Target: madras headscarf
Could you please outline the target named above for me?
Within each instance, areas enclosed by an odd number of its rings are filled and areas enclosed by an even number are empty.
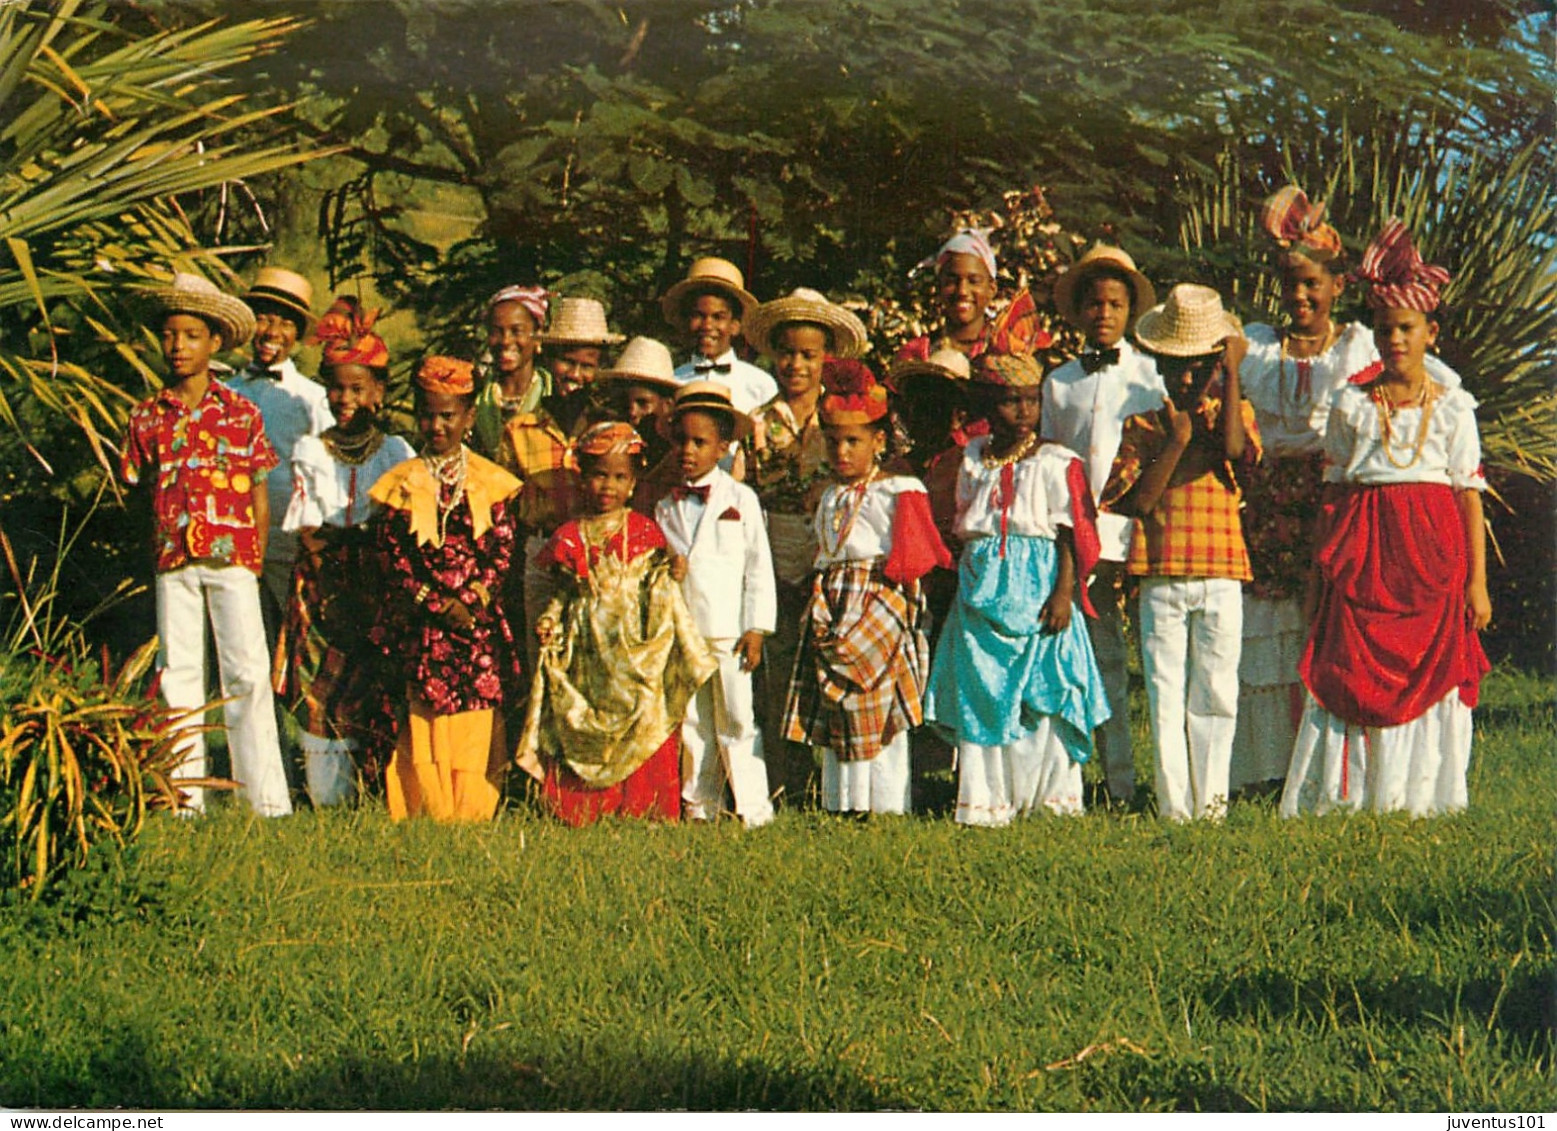
[[[1032,355],[1023,353],[1003,353],[987,352],[980,358],[973,375],[974,382],[1005,387],[1036,387],[1042,384],[1044,377],[1043,369]]]
[[[836,425],[870,424],[880,420],[888,413],[887,390],[877,382],[871,369],[859,360],[831,358],[824,362],[822,374],[824,393],[817,409],[825,424]]]
[[[434,355],[424,359],[416,374],[415,383],[423,392],[453,395],[468,395],[474,393],[474,375],[471,363],[462,360]]]
[[[1262,207],[1260,221],[1263,228],[1281,248],[1327,262],[1341,255],[1343,249],[1339,234],[1334,227],[1323,221],[1325,206],[1322,202],[1311,203],[1301,188],[1289,185],[1267,198]]]
[[[1432,312],[1439,306],[1441,288],[1449,283],[1452,276],[1442,267],[1425,263],[1415,247],[1403,222],[1397,217],[1389,220],[1364,253],[1358,276],[1370,284],[1368,303],[1374,309],[1393,308]]]
[[[537,331],[545,326],[549,308],[549,293],[544,287],[536,286],[509,285],[502,288],[491,296],[486,305],[486,311],[489,319],[493,309],[499,304],[507,302],[517,302],[532,315]]]
[[[575,455],[596,457],[621,454],[638,456],[644,449],[644,440],[632,425],[619,421],[605,421],[593,425],[578,437],[574,444]]]
[[[322,360],[325,365],[359,365],[372,369],[388,368],[390,357],[387,344],[370,330],[379,316],[379,311],[364,311],[357,299],[348,295],[338,296],[316,325],[312,340],[322,345]]]
[[[934,256],[921,261],[910,272],[911,276],[925,268],[933,266],[937,273],[951,255],[968,254],[977,257],[985,267],[991,279],[995,279],[997,274],[997,259],[987,237],[992,229],[964,229],[945,242]]]

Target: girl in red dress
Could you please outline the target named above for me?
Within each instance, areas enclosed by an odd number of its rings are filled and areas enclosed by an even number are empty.
[[[1485,489],[1473,397],[1434,380],[1424,361],[1438,334],[1439,289],[1450,281],[1446,270],[1424,263],[1400,220],[1391,220],[1365,253],[1360,275],[1371,284],[1369,300],[1383,372],[1365,384],[1348,384],[1334,396],[1326,433],[1326,486],[1318,534],[1311,632],[1299,668],[1310,697],[1294,746],[1282,803],[1283,815],[1339,809],[1405,810],[1420,816],[1464,808],[1472,734],[1471,714],[1487,664],[1477,634],[1490,620],[1481,493]]]
[[[608,814],[676,820],[681,804],[679,733],[689,700],[718,667],[687,608],[661,531],[653,521],[629,509],[642,459],[643,441],[630,424],[606,421],[587,430],[576,443],[582,516],[563,525],[541,551],[539,561],[555,570],[557,593],[534,625],[542,647],[518,751],[519,766],[541,781],[547,806],[565,823],[582,826]]]

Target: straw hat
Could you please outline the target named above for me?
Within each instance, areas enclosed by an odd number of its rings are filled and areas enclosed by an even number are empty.
[[[953,348],[941,348],[931,353],[927,359],[905,359],[894,362],[890,367],[888,383],[891,388],[900,393],[906,392],[909,381],[914,378],[933,378],[945,381],[966,382],[971,378],[971,366],[967,354]]]
[[[1224,311],[1220,295],[1212,288],[1194,284],[1179,284],[1171,289],[1167,301],[1141,314],[1136,327],[1136,337],[1142,347],[1150,352],[1172,357],[1194,357],[1218,352],[1225,338],[1242,334],[1241,322],[1233,315]]]
[[[734,439],[739,440],[749,436],[753,430],[750,416],[736,409],[732,402],[729,388],[720,382],[703,380],[690,382],[680,387],[675,396],[673,406],[665,422],[664,431],[668,435],[670,425],[677,416],[687,411],[697,410],[724,414],[733,421]]]
[[[311,309],[313,296],[311,284],[301,275],[287,269],[276,267],[263,267],[258,273],[248,292],[243,295],[244,302],[265,302],[281,306],[300,315],[308,324],[312,324],[314,316]]]
[[[668,323],[679,328],[682,324],[681,300],[690,290],[713,290],[726,294],[739,309],[739,316],[744,320],[758,304],[758,300],[744,288],[744,276],[738,267],[726,260],[715,257],[706,257],[693,261],[686,278],[673,285],[664,295],[661,302],[663,315]]]
[[[206,319],[218,326],[224,349],[231,349],[248,341],[255,333],[255,318],[251,309],[242,301],[222,291],[202,276],[180,272],[174,274],[172,286],[152,292],[164,314],[192,314]]]
[[[675,365],[669,348],[657,340],[639,336],[629,341],[613,365],[600,371],[597,380],[615,379],[656,386],[672,392],[684,383],[674,376]]]
[[[618,344],[624,340],[624,335],[609,330],[603,305],[595,299],[578,297],[563,297],[558,303],[549,328],[538,336],[544,345],[577,346],[602,346]]]
[[[1150,282],[1138,271],[1132,258],[1122,249],[1102,244],[1095,244],[1065,272],[1058,277],[1053,287],[1053,299],[1056,309],[1073,324],[1081,324],[1081,315],[1075,304],[1077,286],[1093,269],[1104,265],[1123,272],[1129,279],[1132,291],[1132,315],[1136,317],[1156,303],[1155,292]]]
[[[860,319],[846,308],[828,301],[823,294],[808,288],[797,288],[786,297],[760,304],[744,323],[744,335],[749,343],[764,355],[772,356],[774,351],[770,341],[774,330],[786,323],[804,322],[820,325],[828,331],[832,340],[831,357],[856,358],[863,354],[868,343],[867,331]]]

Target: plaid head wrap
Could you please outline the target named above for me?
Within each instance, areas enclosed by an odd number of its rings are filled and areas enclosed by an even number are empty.
[[[348,295],[338,296],[316,325],[312,339],[322,345],[322,358],[325,365],[359,365],[372,369],[388,368],[390,357],[387,344],[371,330],[379,315],[379,311],[364,311],[357,299]]]
[[[1373,309],[1394,308],[1431,312],[1439,306],[1441,288],[1449,283],[1452,275],[1442,267],[1425,263],[1415,247],[1409,233],[1400,218],[1391,218],[1365,251],[1359,272],[1360,277],[1370,284],[1368,303]]]
[[[573,447],[577,455],[595,457],[620,454],[637,455],[644,450],[644,440],[630,424],[618,421],[605,421],[594,425],[577,438]]]
[[[494,308],[500,304],[508,302],[517,302],[533,317],[537,331],[545,325],[549,309],[549,292],[542,286],[533,286],[511,285],[503,288],[492,295],[487,302],[486,309],[489,318]]]
[[[1325,205],[1320,202],[1310,202],[1303,190],[1289,185],[1267,198],[1262,207],[1260,221],[1263,228],[1281,248],[1327,262],[1342,254],[1341,238],[1335,228],[1323,220]]]
[[[1043,372],[1037,361],[1029,354],[987,352],[980,358],[972,379],[978,383],[1015,388],[1040,386],[1043,380]]]
[[[453,395],[468,395],[474,392],[474,375],[472,365],[467,361],[434,355],[424,359],[416,374],[415,383],[423,392]]]

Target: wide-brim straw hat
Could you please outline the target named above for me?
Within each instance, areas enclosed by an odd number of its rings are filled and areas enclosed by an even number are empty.
[[[751,417],[735,408],[728,387],[716,381],[701,380],[687,383],[677,390],[673,405],[662,426],[665,435],[669,436],[671,424],[678,415],[693,410],[724,414],[733,422],[734,440],[741,440],[750,435],[753,429]]]
[[[746,340],[763,355],[771,356],[775,353],[770,339],[777,328],[787,323],[807,323],[821,326],[828,331],[832,340],[830,355],[842,358],[857,358],[863,355],[868,344],[868,334],[862,321],[846,307],[829,302],[823,294],[808,288],[797,288],[788,295],[759,305],[746,320],[743,327]]]
[[[669,348],[657,340],[640,336],[630,340],[612,366],[600,370],[596,380],[620,380],[654,386],[673,392],[685,383],[675,376],[675,365]]]
[[[1080,311],[1076,306],[1078,285],[1097,267],[1106,266],[1123,272],[1129,280],[1132,291],[1132,315],[1136,317],[1156,304],[1155,291],[1150,282],[1137,268],[1131,256],[1120,248],[1102,244],[1096,244],[1065,272],[1058,277],[1053,287],[1053,301],[1060,314],[1075,325],[1082,322]]]
[[[926,359],[906,359],[893,362],[888,373],[888,386],[899,393],[906,393],[910,384],[916,384],[923,378],[956,383],[968,382],[971,377],[971,364],[967,354],[953,348],[943,348],[932,352]]]
[[[1141,347],[1152,353],[1173,357],[1191,357],[1211,354],[1219,351],[1225,338],[1242,334],[1242,326],[1236,316],[1224,310],[1220,295],[1212,288],[1194,284],[1179,284],[1172,288],[1166,301],[1141,315],[1134,330]]]
[[[727,294],[739,308],[739,317],[744,320],[758,305],[758,300],[746,290],[744,276],[735,264],[718,257],[705,257],[694,261],[689,268],[687,277],[673,285],[661,299],[662,312],[667,322],[678,328],[684,328],[680,302],[688,292],[710,290]]]
[[[597,300],[580,297],[563,297],[554,310],[549,328],[538,336],[542,344],[558,346],[604,346],[617,344],[625,340],[625,336],[609,330],[603,305]]]
[[[164,315],[189,314],[204,318],[218,326],[225,349],[232,349],[247,342],[254,334],[256,325],[254,313],[245,302],[224,292],[202,276],[180,272],[174,274],[172,286],[157,289],[153,294]]]
[[[313,293],[311,285],[306,278],[295,272],[282,268],[268,267],[261,268],[249,290],[242,296],[245,303],[266,302],[281,306],[298,314],[310,325],[316,320],[312,310]]]

